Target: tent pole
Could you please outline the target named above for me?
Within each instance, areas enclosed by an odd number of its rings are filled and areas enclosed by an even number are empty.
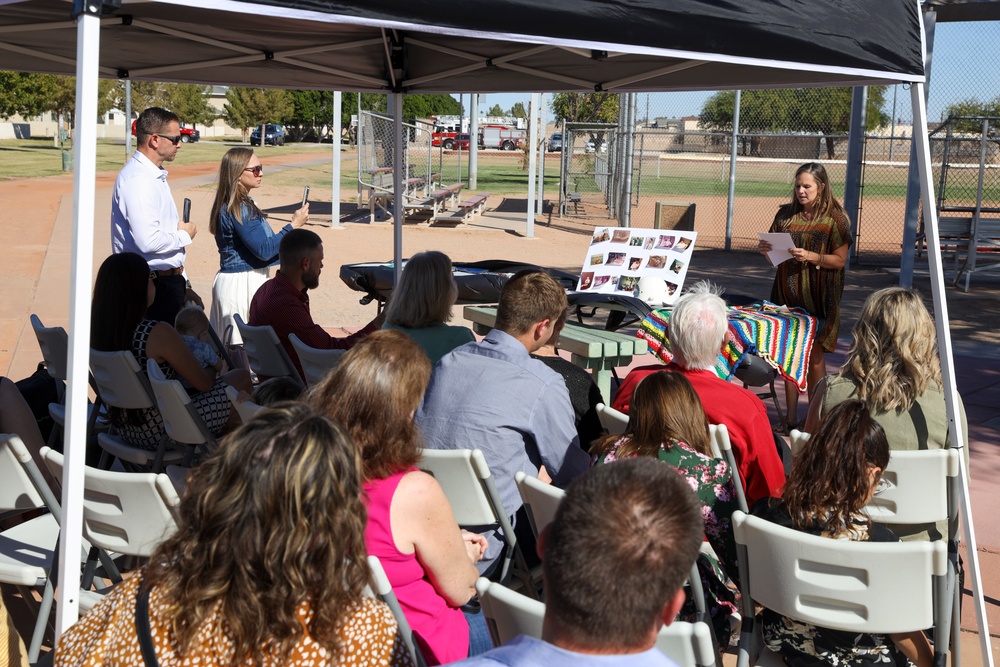
[[[132,149],[131,117],[132,113],[131,96],[131,79],[125,79],[124,85],[126,122],[125,125],[125,162],[131,157]]]
[[[528,152],[529,158],[529,171],[526,226],[526,238],[534,238],[535,206],[535,192],[537,164],[537,155],[536,148],[538,133],[539,93],[532,93],[530,99],[529,142],[525,148]]]
[[[394,222],[393,239],[394,249],[393,260],[394,278],[393,285],[399,284],[402,270],[402,229],[405,216],[403,182],[403,135],[402,112],[402,92],[389,94],[392,109],[394,137],[393,146],[393,178],[394,200]]]
[[[858,255],[858,245],[857,241],[859,226],[864,135],[866,124],[868,89],[864,86],[854,86],[852,94],[849,141],[848,146],[844,200],[844,207],[850,220],[851,233],[855,241],[850,247],[851,260],[857,263]]]
[[[730,168],[727,201],[727,207],[725,241],[724,249],[731,252],[732,246],[733,222],[734,214],[736,177],[741,102],[741,90],[737,89],[734,95],[733,120],[730,155]]]
[[[541,138],[537,146],[539,154],[538,180],[537,187],[536,212],[538,216],[542,216],[544,212],[544,179],[545,157],[547,142],[546,93],[540,94],[539,113],[540,122],[539,120]]]
[[[478,137],[479,131],[478,120],[479,94],[470,94],[470,120],[469,135],[470,139],[469,158],[469,190],[475,190],[478,188]]]
[[[919,170],[920,192],[924,204],[924,217],[933,301],[944,392],[948,418],[951,447],[961,450],[965,448],[966,436],[962,422],[958,417],[958,398],[940,245],[937,212],[934,202],[930,147],[926,130],[927,124],[924,84],[916,83],[911,88],[911,101],[913,112],[913,138]],[[971,512],[971,506],[966,465],[959,465],[960,473],[958,479],[961,502],[963,538],[966,548],[968,574],[971,584],[984,667],[994,667],[981,578],[977,546]],[[964,461],[964,452],[960,452]]]
[[[61,499],[63,514],[57,581],[62,583],[57,603],[55,636],[57,640],[78,618],[79,603],[80,559],[82,544],[84,477],[86,445],[91,310],[90,305],[91,280],[93,273],[95,190],[96,184],[96,127],[92,120],[97,117],[98,72],[100,49],[100,17],[103,3],[78,0],[74,4],[73,15],[77,21],[76,84],[76,103],[77,135],[74,144],[74,220],[72,240],[68,357],[68,381],[66,393],[66,427],[64,439],[64,463]]]
[[[332,157],[331,228],[340,228],[341,200],[341,148],[342,126],[342,91],[334,91],[331,128]]]

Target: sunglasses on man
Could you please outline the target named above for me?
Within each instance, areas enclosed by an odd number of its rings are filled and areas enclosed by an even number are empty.
[[[163,138],[169,141],[175,146],[179,145],[182,140],[182,135],[169,135],[157,133],[156,134],[157,137]]]

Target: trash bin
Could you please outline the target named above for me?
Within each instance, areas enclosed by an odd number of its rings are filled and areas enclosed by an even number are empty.
[[[73,165],[73,155],[72,150],[68,149],[64,149],[61,151],[62,163],[62,172],[68,172],[72,171]]]

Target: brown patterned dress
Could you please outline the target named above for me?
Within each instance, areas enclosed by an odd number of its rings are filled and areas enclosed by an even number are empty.
[[[844,269],[817,268],[813,263],[790,260],[778,264],[770,299],[776,304],[802,308],[820,320],[814,342],[830,353],[835,349],[840,327],[840,303],[844,285]],[[797,246],[824,255],[832,255],[837,248],[852,244],[849,219],[841,212],[834,210],[832,216],[807,221],[799,214],[792,215],[789,203],[778,210],[769,232],[788,232]]]

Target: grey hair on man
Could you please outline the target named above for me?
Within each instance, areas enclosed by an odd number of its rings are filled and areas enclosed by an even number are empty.
[[[675,363],[685,368],[695,370],[712,370],[724,340],[728,326],[727,319],[726,303],[721,297],[722,289],[706,280],[698,282],[685,292],[674,307],[669,320],[668,336]]]

